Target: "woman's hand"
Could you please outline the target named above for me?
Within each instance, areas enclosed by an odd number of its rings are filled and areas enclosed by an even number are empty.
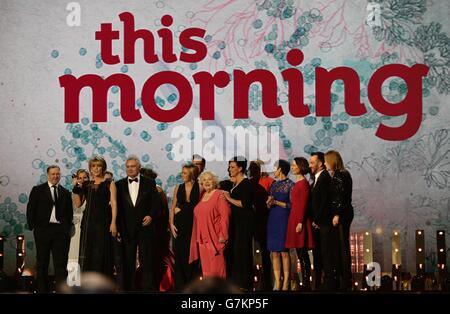
[[[301,233],[302,231],[302,223],[298,223],[296,227],[296,233]]]
[[[268,207],[272,207],[274,205],[275,201],[274,197],[273,196],[269,196],[266,203]]]
[[[177,238],[177,233],[178,231],[176,227],[173,223],[170,223],[170,229],[171,233],[174,238]]]
[[[179,207],[175,207],[174,211],[174,215],[178,214],[181,210]]]
[[[118,233],[116,223],[114,222],[112,222],[110,226],[110,231],[112,236],[115,237],[116,237]]]
[[[229,192],[227,191],[222,191],[222,194],[225,199],[225,200],[229,201],[229,200],[231,197]]]

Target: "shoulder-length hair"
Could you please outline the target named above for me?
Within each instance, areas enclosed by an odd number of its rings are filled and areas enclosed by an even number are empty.
[[[343,161],[341,156],[339,152],[334,150],[330,150],[325,153],[325,159],[333,171],[344,171],[345,169]]]

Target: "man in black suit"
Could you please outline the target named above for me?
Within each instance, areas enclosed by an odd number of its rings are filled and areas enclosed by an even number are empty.
[[[61,175],[59,166],[54,165],[47,167],[47,175],[48,181],[38,186],[34,186],[30,194],[29,201],[27,207],[27,222],[29,230],[34,230],[34,235],[36,247],[37,292],[49,292],[48,271],[50,256],[52,253],[55,272],[55,277],[57,285],[65,281],[67,277],[67,270],[68,252],[70,241],[70,232],[72,224],[73,214],[71,195],[69,191],[62,187],[59,183]]]
[[[143,176],[139,175],[140,167],[140,162],[137,157],[131,156],[126,160],[126,172],[128,177],[117,182],[117,195],[119,230],[122,239],[124,253],[123,268],[123,288],[127,291],[131,291],[136,290],[135,281],[136,267],[136,255],[137,247],[139,247],[139,261],[142,272],[142,291],[152,291],[156,289],[156,285],[153,272],[154,267],[153,263],[154,245],[158,239],[155,239],[155,229],[153,221],[159,217],[161,212],[160,205],[160,197],[154,180]]]
[[[315,278],[315,289],[329,290],[333,289],[332,278],[333,277],[332,252],[333,247],[330,236],[332,225],[332,220],[329,196],[330,190],[331,176],[325,168],[325,164],[324,153],[320,152],[312,152],[309,163],[313,180],[313,184],[311,192],[311,213],[315,248],[313,251]],[[321,286],[321,279],[322,269],[324,273],[323,284]]]

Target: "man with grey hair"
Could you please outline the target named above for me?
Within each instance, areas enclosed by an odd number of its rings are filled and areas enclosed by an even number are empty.
[[[132,155],[127,158],[126,163],[126,168],[127,178],[122,179],[117,182],[118,226],[123,243],[124,258],[123,259],[123,287],[125,291],[135,291],[136,255],[137,248],[139,247],[139,262],[142,273],[142,282],[141,286],[143,291],[155,291],[156,285],[153,272],[154,268],[153,261],[155,239],[154,235],[155,233],[153,220],[160,216],[161,211],[160,206],[160,197],[156,187],[155,180],[139,175],[141,165],[138,157]]]

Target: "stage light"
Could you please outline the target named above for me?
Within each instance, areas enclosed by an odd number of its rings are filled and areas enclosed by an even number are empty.
[[[422,249],[420,248],[417,249],[419,250],[417,251],[422,252]]]
[[[204,277],[200,276],[199,279],[201,281],[204,279],[202,278]]]
[[[442,235],[443,235],[443,232],[441,231],[437,234]]]
[[[356,282],[353,284],[357,287],[358,286],[358,282]]]
[[[370,252],[370,249],[366,249],[366,252]]]
[[[423,233],[421,231],[417,231],[417,234],[420,235]]]
[[[258,280],[257,276],[254,276],[254,282],[258,282]]]
[[[368,236],[369,234],[369,232],[366,232],[365,235]]]
[[[4,239],[1,235],[0,237],[0,270],[2,270],[4,266]]]
[[[396,254],[399,250],[397,249],[395,249]]]
[[[375,233],[377,234],[381,234],[382,232],[382,228],[378,227],[377,229],[376,227]]]
[[[16,245],[17,243],[16,250],[16,276],[21,276],[23,270],[25,265],[25,240],[23,235],[18,235],[16,238]]]
[[[261,252],[259,251],[261,250],[257,249],[256,252],[258,254]]]
[[[398,234],[398,232],[394,232],[394,235],[397,236]]]
[[[444,252],[444,249],[441,248],[439,251],[440,252]]]

